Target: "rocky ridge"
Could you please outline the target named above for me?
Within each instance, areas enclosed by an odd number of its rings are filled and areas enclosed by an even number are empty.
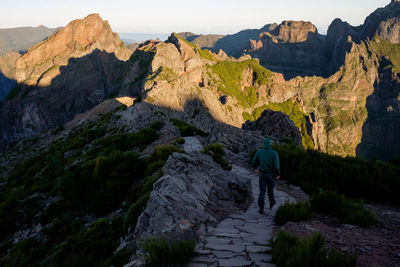
[[[285,78],[291,78],[300,75],[318,75],[320,76],[324,73],[322,69],[326,61],[323,48],[324,42],[323,36],[318,34],[316,27],[311,22],[293,21],[284,21],[273,30],[274,31],[261,33],[257,40],[250,39],[250,48],[243,52],[260,59],[260,64],[269,69],[276,72],[284,73]]]
[[[66,122],[72,119],[74,115],[84,112],[98,104],[109,96],[117,94],[120,89],[127,63],[125,62],[133,52],[124,46],[117,34],[113,33],[109,24],[101,19],[99,15],[93,14],[81,20],[75,20],[55,33],[46,40],[29,49],[26,54],[17,59],[15,77],[17,85],[9,94],[8,100],[0,106],[0,124],[1,132],[0,145],[1,149],[7,148],[9,144],[21,139]]]

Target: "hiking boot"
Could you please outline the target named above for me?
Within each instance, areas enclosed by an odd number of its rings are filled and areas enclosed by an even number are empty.
[[[264,209],[262,209],[260,208],[258,212],[261,214],[265,215],[265,213]]]
[[[276,201],[275,201],[271,203],[270,204],[270,209],[272,209],[276,203]]]

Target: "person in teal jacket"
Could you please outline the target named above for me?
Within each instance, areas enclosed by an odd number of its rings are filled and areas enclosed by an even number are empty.
[[[263,145],[263,149],[259,149],[256,153],[252,161],[252,166],[257,169],[259,176],[259,188],[260,190],[258,199],[259,213],[265,214],[264,209],[265,199],[266,187],[268,187],[268,196],[271,210],[276,202],[274,196],[275,179],[279,179],[280,175],[280,169],[278,153],[271,148],[271,139],[265,138]]]

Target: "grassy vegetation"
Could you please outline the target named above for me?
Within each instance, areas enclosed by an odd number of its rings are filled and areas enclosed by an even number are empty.
[[[170,121],[174,126],[178,128],[180,132],[183,137],[187,136],[191,136],[198,135],[203,136],[203,137],[208,135],[208,133],[188,123],[184,121],[179,120],[175,118],[171,118]]]
[[[320,193],[313,196],[311,200],[311,206],[313,210],[324,213],[329,213],[334,215],[338,217],[342,223],[349,224],[357,225],[363,227],[369,226],[378,224],[379,222],[375,215],[370,210],[363,208],[363,201],[354,201],[346,199],[344,195],[340,195],[333,191],[325,191]]]
[[[252,71],[253,75],[253,81],[254,85],[265,85],[269,83],[272,78],[272,73],[268,70],[259,65],[257,61],[253,59],[240,62],[226,61],[220,62],[212,66],[208,66],[208,68],[218,75],[221,80],[221,82],[218,87],[219,91],[220,91],[224,94],[230,95],[236,99],[242,107],[250,107],[257,103],[258,101],[256,90],[254,87],[248,87],[243,89],[241,85],[243,81],[243,73],[247,70]]]
[[[222,145],[217,143],[213,143],[215,144],[210,144],[204,147],[202,151],[201,152],[212,156],[214,162],[218,163],[224,170],[230,170],[233,168],[232,167],[229,163],[224,157],[225,156],[225,152]]]
[[[340,266],[344,267],[351,266],[355,266],[356,262],[356,256],[341,254],[333,250],[328,250],[325,245],[325,238],[319,233],[314,234],[310,239],[305,239],[301,240],[295,236],[280,230],[276,239],[273,243],[272,248],[273,257],[272,255],[273,262],[279,267],[312,266],[333,266],[331,267]]]
[[[307,132],[306,121],[306,116],[301,110],[300,104],[296,101],[288,100],[288,101],[281,103],[274,103],[270,102],[267,107],[272,110],[276,111],[280,111],[288,115],[289,117],[299,129],[301,133],[302,137],[302,143],[304,148],[309,149],[314,148],[314,146],[313,142],[311,138]]]
[[[346,198],[342,195],[340,195],[333,191],[325,191],[313,195],[310,202],[291,204],[287,202],[278,209],[274,218],[275,224],[279,225],[283,225],[290,221],[295,222],[308,220],[312,219],[314,212],[328,213],[339,218],[342,223],[355,225],[365,227],[378,224],[379,222],[375,215],[370,210],[363,208],[363,202],[351,200]]]
[[[378,55],[379,57],[386,56],[389,58],[393,66],[393,70],[396,74],[400,73],[400,45],[392,43],[381,38],[376,36],[372,40],[368,42],[368,47]]]
[[[170,82],[177,78],[177,74],[171,69],[167,67],[160,67],[160,72],[158,77],[163,80]]]
[[[113,254],[124,231],[135,224],[138,216],[136,214],[144,209],[154,182],[163,175],[161,169],[169,155],[180,150],[174,146],[157,147],[149,157],[142,157],[140,151],[158,138],[158,132],[163,124],[157,121],[149,127],[134,133],[118,134],[118,129],[109,128],[108,124],[113,114],[106,114],[100,121],[91,123],[84,127],[72,131],[66,139],[53,142],[47,151],[28,159],[16,166],[6,178],[8,182],[0,191],[0,238],[5,241],[0,244],[0,266],[27,266],[25,263],[50,266],[123,266],[131,252],[121,251],[115,255]],[[28,240],[15,244],[6,241],[17,231],[28,225],[32,226],[39,223],[43,225],[42,232],[43,237],[40,241]],[[126,218],[116,217],[111,220],[97,220],[91,227],[84,226],[88,223],[87,214],[91,214],[99,218],[119,208],[129,209]]]
[[[290,221],[295,222],[303,221],[311,219],[313,216],[309,203],[300,203],[292,204],[288,202],[285,202],[277,211],[275,215],[274,220],[275,224],[280,226]]]
[[[291,183],[299,186],[308,194],[318,193],[320,189],[327,190],[333,190],[348,197],[360,198],[365,200],[398,205],[400,202],[400,196],[397,191],[400,186],[400,167],[377,160],[366,161],[358,158],[350,157],[345,158],[326,154],[313,150],[305,150],[293,145],[274,145],[273,147],[279,154],[281,166],[281,177]]]
[[[261,115],[264,110],[267,109],[267,105],[264,105],[255,109],[254,110],[251,114],[244,111],[242,115],[244,120],[247,121],[247,120],[254,121],[258,119]]]
[[[152,237],[147,239],[140,242],[140,245],[143,249],[145,253],[144,256],[144,260],[147,266],[152,266],[156,267],[160,266],[185,266],[196,253],[194,251],[196,242],[193,240],[181,240],[170,242],[164,237]]]

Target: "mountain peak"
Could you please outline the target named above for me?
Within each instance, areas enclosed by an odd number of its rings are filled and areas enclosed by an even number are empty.
[[[32,47],[30,50],[17,61],[16,76],[18,82],[23,82],[29,85],[36,85],[38,78],[53,66],[63,66],[68,64],[68,60],[72,57],[77,58],[87,55],[97,49],[109,53],[114,53],[117,58],[121,60],[127,60],[131,54],[130,50],[124,46],[118,35],[112,31],[111,27],[108,22],[103,20],[99,14],[90,14],[84,18],[71,21],[68,25],[62,28],[45,40]]]

